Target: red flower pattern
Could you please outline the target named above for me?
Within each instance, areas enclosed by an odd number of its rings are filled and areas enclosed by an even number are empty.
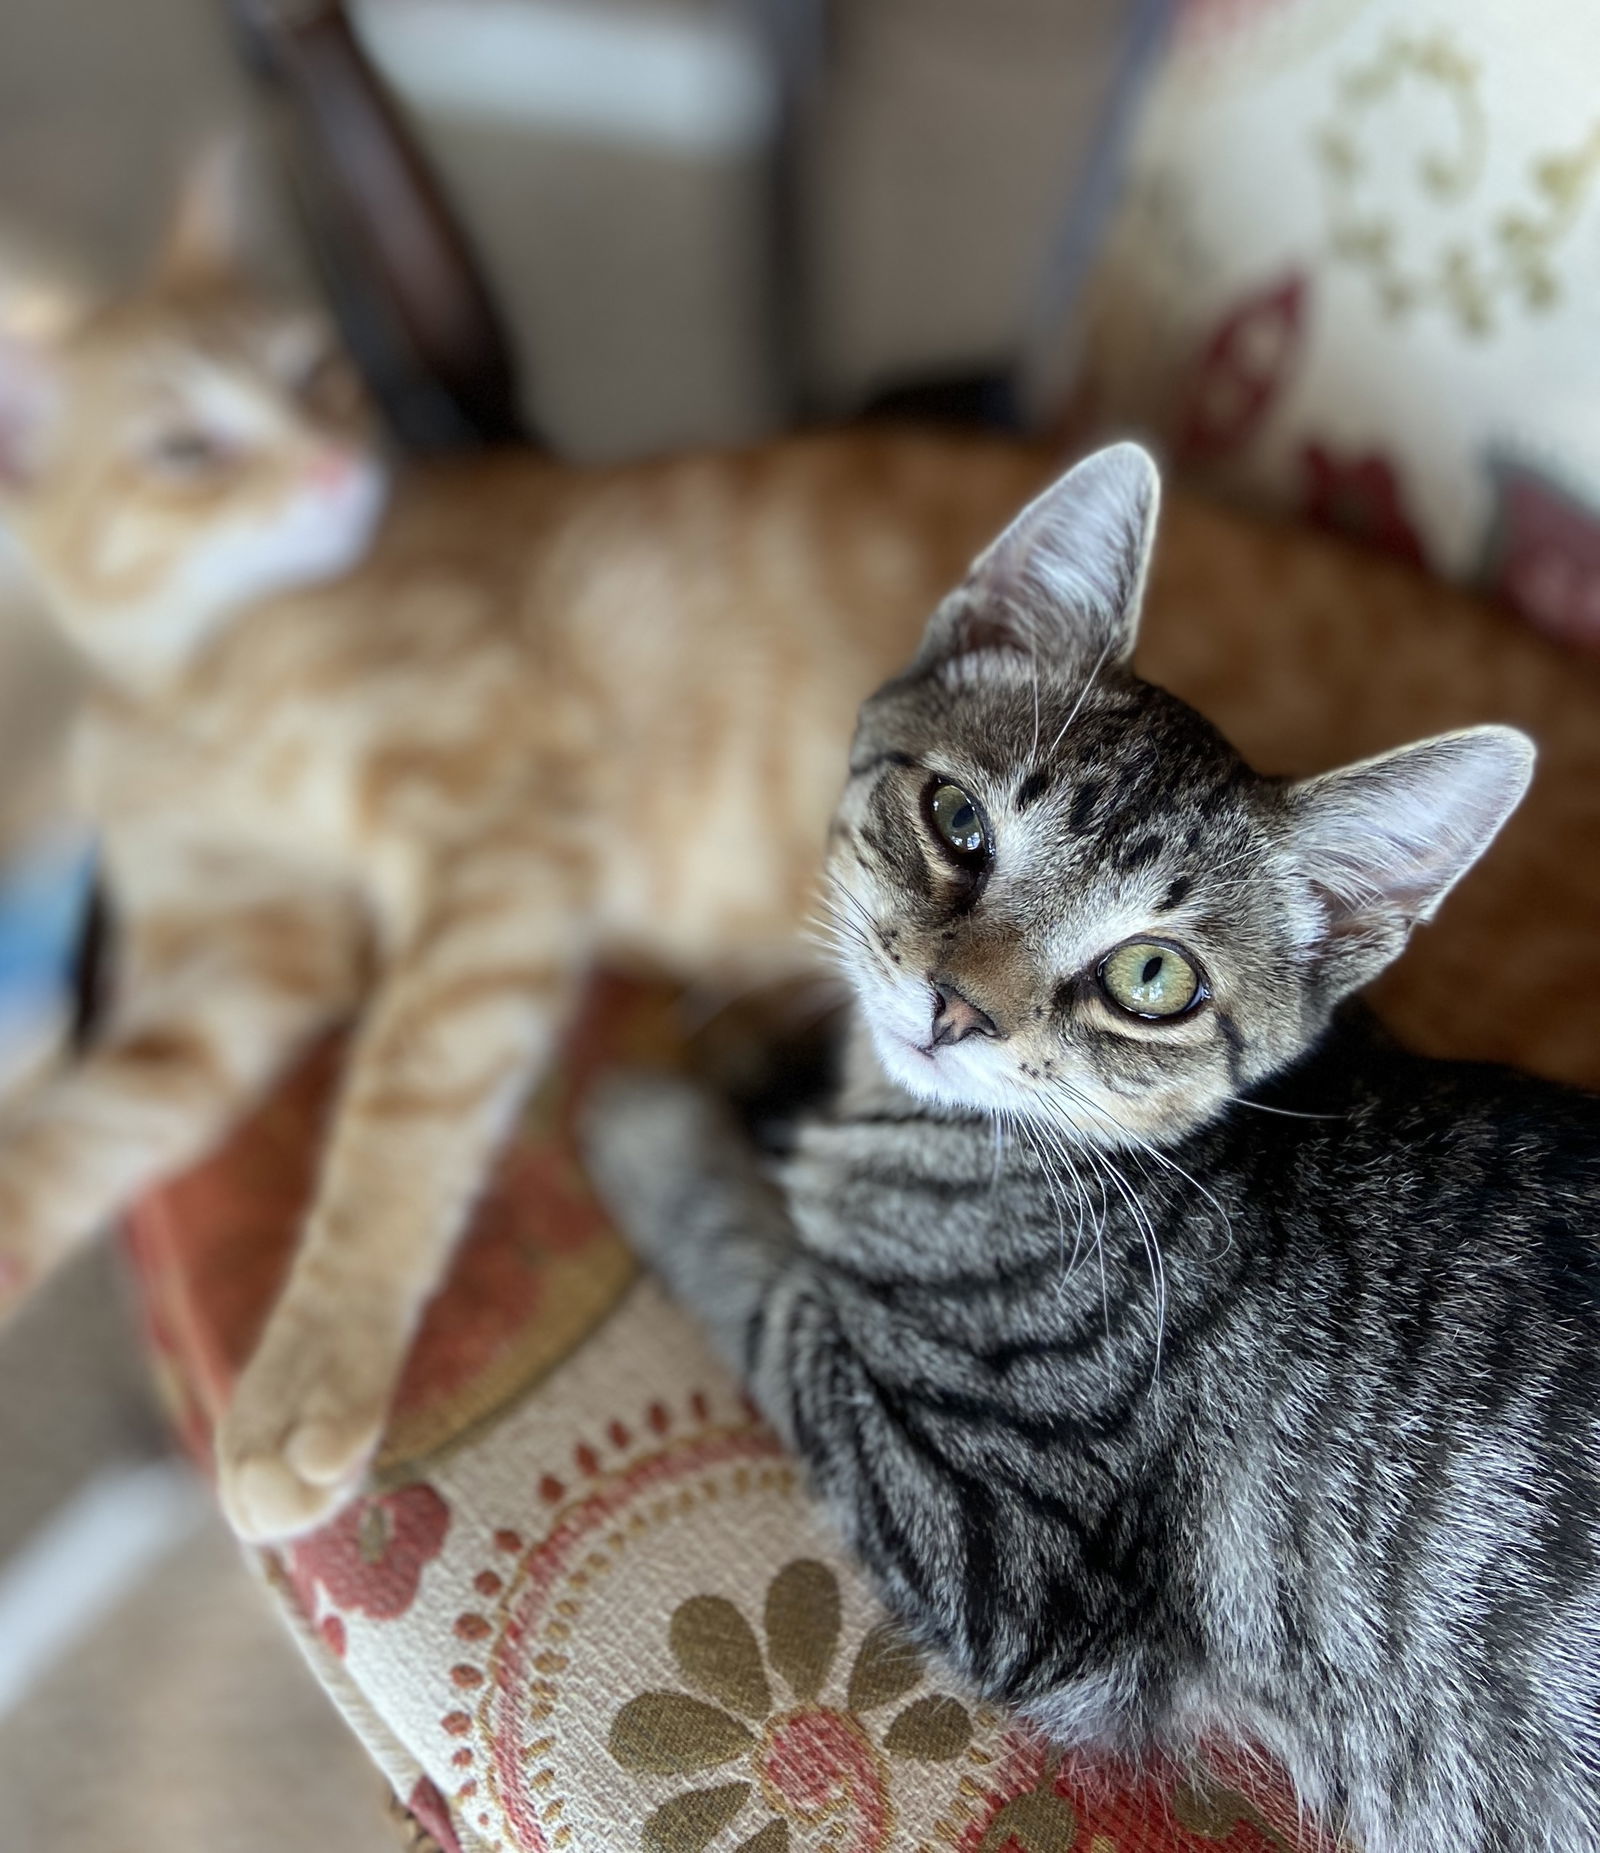
[[[424,1567],[440,1554],[451,1518],[445,1501],[429,1483],[418,1482],[387,1493],[360,1498],[349,1505],[333,1521],[291,1547],[290,1576],[308,1618],[316,1622],[316,1592],[319,1586],[335,1609],[358,1612],[376,1620],[392,1620],[404,1614],[414,1602]]]
[[[1302,446],[1303,508],[1308,519],[1321,527],[1340,532],[1399,556],[1419,568],[1427,564],[1422,542],[1405,508],[1400,482],[1394,466],[1378,452],[1342,458],[1321,443],[1311,441]]]
[[[1496,471],[1498,492],[1495,530],[1484,575],[1490,589],[1503,597],[1540,629],[1564,642],[1600,649],[1600,513],[1559,489],[1542,476],[1522,466],[1502,465]]]
[[[1177,424],[1176,459],[1181,466],[1212,464],[1241,450],[1258,434],[1297,365],[1303,342],[1308,280],[1301,272],[1291,272],[1233,305],[1214,328],[1195,362]]]
[[[442,1853],[463,1853],[444,1797],[431,1781],[422,1777],[415,1785],[405,1805],[412,1818],[438,1845]]]
[[[1007,1768],[955,1844],[959,1853],[1096,1853],[1105,1846],[1126,1853],[1338,1853],[1332,1841],[1299,1810],[1292,1793],[1268,1765],[1219,1753],[1191,1772],[1158,1762],[1142,1770],[1089,1756],[1053,1750],[1020,1728],[1008,1738]]]

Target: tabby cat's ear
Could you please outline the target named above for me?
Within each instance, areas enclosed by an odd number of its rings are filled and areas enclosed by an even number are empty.
[[[1132,655],[1156,525],[1160,486],[1153,458],[1138,444],[1121,443],[1092,454],[1039,495],[976,560],[965,583],[945,601],[930,623],[918,660],[921,665],[988,648],[1020,651],[1044,658],[1124,662]]]
[[[243,266],[246,240],[245,149],[239,134],[219,135],[191,159],[184,173],[157,252],[152,279],[158,289],[182,290],[207,287],[236,276]]]
[[[1290,829],[1288,855],[1291,872],[1310,887],[1313,952],[1339,994],[1367,980],[1397,956],[1413,926],[1432,918],[1447,893],[1479,858],[1520,801],[1532,777],[1535,749],[1527,736],[1509,726],[1485,725],[1429,739],[1293,786],[1288,793]]]

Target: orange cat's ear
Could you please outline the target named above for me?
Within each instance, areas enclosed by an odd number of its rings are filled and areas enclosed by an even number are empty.
[[[87,313],[90,299],[86,288],[63,272],[53,276],[31,262],[14,265],[0,262],[0,494],[25,486],[32,478],[61,397],[59,350]]]
[[[236,277],[243,267],[247,215],[245,205],[245,152],[242,138],[237,133],[218,137],[191,160],[184,174],[159,247],[153,275],[157,287],[172,290],[202,288]]]
[[[60,383],[55,357],[48,344],[0,326],[0,497],[26,488],[34,476],[60,401]]]

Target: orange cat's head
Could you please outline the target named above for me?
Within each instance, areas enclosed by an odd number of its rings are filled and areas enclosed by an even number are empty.
[[[140,293],[75,319],[0,321],[0,520],[19,540],[71,640],[103,673],[134,686],[160,682],[180,669],[221,622],[256,599],[339,575],[363,556],[383,506],[386,478],[363,397],[324,317],[270,298],[248,282],[236,263],[236,190],[221,161],[213,158],[190,179],[153,277]]]

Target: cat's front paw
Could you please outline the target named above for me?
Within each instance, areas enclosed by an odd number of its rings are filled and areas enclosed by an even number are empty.
[[[238,1386],[217,1434],[218,1491],[224,1511],[238,1536],[250,1542],[268,1542],[301,1533],[327,1521],[358,1492],[382,1436],[398,1363],[367,1334],[351,1330],[331,1331],[280,1306]]]

